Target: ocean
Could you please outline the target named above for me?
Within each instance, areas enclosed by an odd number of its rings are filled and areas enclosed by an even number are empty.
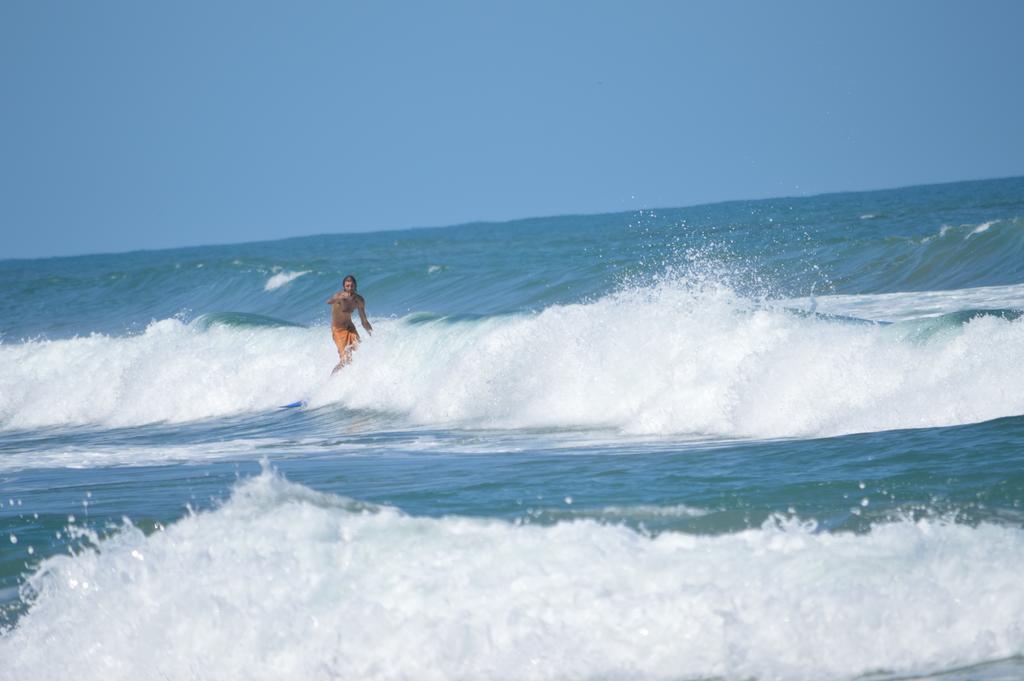
[[[658,680],[1023,679],[1024,660],[1024,177],[885,190],[371,233],[320,235],[269,242],[0,262],[0,679],[449,679]],[[357,277],[374,330],[338,374],[327,300],[349,272]]]

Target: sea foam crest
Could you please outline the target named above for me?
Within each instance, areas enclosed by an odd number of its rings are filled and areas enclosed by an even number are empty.
[[[233,678],[486,679],[852,679],[871,672],[918,673],[1014,656],[1024,652],[1024,593],[1018,575],[1024,556],[1024,533],[1018,528],[907,521],[876,525],[866,535],[817,533],[811,523],[772,521],[762,528],[714,537],[666,532],[654,537],[588,520],[537,526],[459,517],[419,518],[318,493],[266,473],[237,486],[232,499],[218,510],[190,516],[148,537],[131,525],[83,553],[48,558],[28,581],[35,600],[15,629],[0,637],[0,677],[44,679]]]
[[[901,328],[798,315],[783,308],[756,304],[721,286],[686,287],[668,283],[616,293],[587,304],[552,306],[539,313],[468,320],[381,320],[358,348],[353,364],[331,378],[337,355],[327,329],[213,326],[203,329],[173,320],[156,321],[141,335],[124,338],[103,336],[0,346],[0,426],[8,429],[70,424],[131,425],[163,421],[177,422],[266,410],[304,398],[312,408],[338,406],[381,413],[417,424],[449,427],[611,429],[621,434],[730,437],[811,436],[968,423],[1024,413],[1024,321],[983,315],[921,337]]]
[[[73,339],[0,345],[0,425],[11,430],[56,425],[128,426],[165,421],[180,422],[270,409],[294,399],[328,374],[338,355],[332,345],[325,344],[323,330],[295,328],[242,328],[218,325],[188,325],[174,318],[151,323],[142,334],[128,337],[114,337],[98,334]]]
[[[264,290],[269,292],[275,290],[288,283],[310,272],[308,269],[304,271],[282,271],[275,274],[270,277],[265,284]]]

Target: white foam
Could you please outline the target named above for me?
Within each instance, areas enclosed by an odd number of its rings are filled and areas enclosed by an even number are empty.
[[[269,292],[275,290],[288,283],[310,272],[311,271],[283,271],[275,274],[268,279],[265,285],[264,290]]]
[[[963,240],[967,241],[973,236],[979,235],[987,231],[1000,220],[990,220],[977,225],[965,224],[961,224],[956,226],[945,224],[941,226],[938,233],[923,238],[920,243],[924,244],[930,242],[936,238],[941,239],[954,230],[956,235],[964,234],[965,230],[970,230],[963,236]]]
[[[981,234],[987,231],[996,221],[989,221],[981,224],[974,228],[965,238],[965,240],[970,237],[976,235]]]
[[[601,509],[600,514],[612,517],[640,518],[647,517],[688,517],[693,518],[709,515],[712,511],[705,509],[682,505],[661,506],[645,505],[634,505],[632,506],[608,506]]]
[[[246,438],[208,443],[181,445],[170,444],[157,446],[127,446],[123,444],[75,446],[70,446],[53,449],[35,446],[23,451],[7,452],[0,456],[0,470],[5,472],[21,470],[62,468],[75,469],[160,465],[177,462],[211,461],[235,458],[255,459],[260,451],[267,451],[270,447],[279,452],[284,450],[292,443],[284,440],[269,438]],[[332,449],[342,450],[349,447],[345,445],[332,444]]]
[[[959,424],[1024,413],[1024,393],[1016,388],[1024,379],[1024,323],[992,318],[978,319],[922,344],[906,340],[894,329],[799,318],[782,310],[756,309],[727,289],[686,290],[665,286],[615,295],[587,305],[555,306],[535,316],[477,322],[420,324],[361,349],[360,360],[347,370],[350,380],[327,384],[312,395],[311,405],[340,402],[350,407],[408,414],[417,423],[502,428],[614,428],[626,434],[696,434],[720,437],[791,437]]]
[[[1017,528],[906,521],[876,526],[864,535],[816,533],[812,524],[776,521],[757,529],[718,537],[667,532],[653,538],[622,527],[583,520],[540,526],[458,517],[435,519],[410,517],[392,509],[370,509],[263,474],[240,485],[224,508],[184,519],[148,537],[130,527],[80,555],[48,558],[29,581],[39,596],[15,629],[0,637],[0,679],[67,679],[439,679],[849,679],[872,672],[919,673],[1024,654],[1024,591],[1018,575],[1024,556],[1024,532]]]
[[[802,309],[814,309],[820,313],[844,315],[875,321],[900,321],[933,317],[967,309],[1024,309],[1024,284],[967,288],[951,290],[852,295],[834,295],[811,298],[797,298],[780,301],[780,305],[796,307]]]
[[[207,330],[191,327],[173,318],[150,324],[142,335],[115,338],[99,334],[81,338],[0,345],[0,426],[9,430],[59,425],[129,426],[163,421],[179,422],[272,409],[300,398],[319,381],[326,381],[338,355],[325,329],[279,328],[241,329],[215,325]]]
[[[170,319],[151,324],[141,336],[118,338],[101,336],[0,346],[0,427],[8,429],[84,424],[123,426],[163,421],[177,422],[267,410],[306,397],[311,407],[335,405],[396,415],[411,425],[511,429],[538,428],[597,429],[626,435],[723,438],[811,436],[968,423],[1024,413],[1024,322],[985,317],[934,335],[926,342],[910,340],[898,328],[830,322],[754,305],[722,287],[695,289],[669,284],[611,295],[591,304],[554,306],[536,314],[459,322],[440,321],[409,323],[382,319],[359,347],[353,364],[331,379],[337,355],[327,329],[213,327],[204,331]]]

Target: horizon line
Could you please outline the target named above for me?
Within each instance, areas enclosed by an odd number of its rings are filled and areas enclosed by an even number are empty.
[[[736,198],[716,200],[683,205],[642,207],[625,210],[589,212],[571,212],[532,216],[525,216],[502,219],[478,219],[443,225],[418,225],[407,227],[379,229],[356,229],[338,232],[316,232],[308,234],[250,241],[235,241],[213,242],[158,248],[133,248],[121,251],[109,251],[91,252],[63,255],[0,258],[0,264],[36,260],[50,260],[123,255],[227,246],[242,246],[327,236],[382,234],[426,230],[441,230],[478,225],[492,226],[537,220],[546,220],[579,217],[594,217],[620,215],[648,211],[659,211],[680,210],[737,203],[789,200],[805,200],[824,197],[857,194],[868,194],[958,184],[1024,179],[1023,175],[1016,175],[967,179],[864,189],[826,191],[813,194],[770,196],[751,198]]]

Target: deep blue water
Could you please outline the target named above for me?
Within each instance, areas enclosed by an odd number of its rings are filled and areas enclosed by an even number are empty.
[[[1021,678],[1024,674],[1024,508],[1024,177],[881,191],[367,234],[314,236],[266,243],[0,262],[0,655],[2,678],[262,678],[840,679],[865,677]],[[354,273],[375,329],[338,376],[325,299]]]

